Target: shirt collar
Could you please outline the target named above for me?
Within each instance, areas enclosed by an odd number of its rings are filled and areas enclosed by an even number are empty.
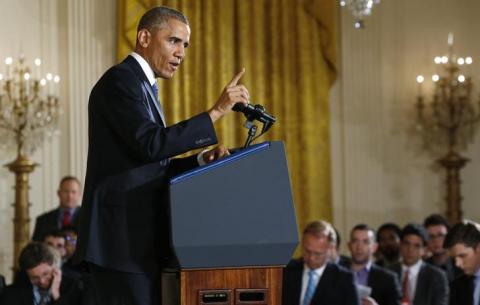
[[[151,86],[153,86],[153,85],[156,81],[155,75],[153,70],[145,59],[139,54],[135,52],[130,53],[130,55],[139,63]]]
[[[407,267],[406,265],[402,264],[402,271],[406,271],[404,270],[408,269],[411,276],[416,276],[418,274],[423,263],[424,262],[420,259],[418,262],[411,266],[409,266]]]
[[[319,268],[316,269],[310,269],[305,263],[304,266],[304,273],[306,273],[308,274],[310,270],[311,270],[316,274],[317,278],[320,278],[322,275],[326,267],[327,263],[324,264],[324,265]]]

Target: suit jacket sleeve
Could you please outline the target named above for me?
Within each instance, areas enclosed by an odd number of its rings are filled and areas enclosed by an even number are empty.
[[[134,74],[120,70],[113,70],[105,92],[105,97],[102,102],[98,103],[98,110],[111,127],[114,134],[123,141],[125,145],[132,153],[145,162],[158,161],[178,155],[193,149],[216,143],[216,138],[212,122],[207,113],[203,113],[169,127],[165,127],[151,120],[150,115],[147,110],[148,97]]]
[[[440,305],[446,305],[448,304],[449,296],[449,286],[447,278],[445,273],[444,272],[439,270],[438,275],[433,278],[433,284],[432,282],[433,290],[433,300],[431,304]]]

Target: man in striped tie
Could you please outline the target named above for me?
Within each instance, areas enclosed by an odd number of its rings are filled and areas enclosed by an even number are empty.
[[[282,305],[355,305],[360,304],[357,292],[355,287],[353,274],[346,269],[336,264],[329,262],[329,254],[336,243],[336,235],[332,226],[326,221],[318,220],[310,223],[306,226],[303,232],[302,243],[302,258],[292,260],[284,270],[283,279]]]

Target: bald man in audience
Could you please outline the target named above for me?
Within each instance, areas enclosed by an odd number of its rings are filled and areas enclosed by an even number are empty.
[[[36,219],[34,231],[32,238],[35,241],[42,241],[47,233],[63,228],[64,226],[73,225],[78,227],[79,221],[79,205],[81,194],[81,187],[80,182],[76,177],[70,176],[62,177],[57,193],[59,200],[59,205],[57,208],[40,215]]]
[[[360,304],[352,273],[346,269],[334,263],[330,262],[330,254],[331,248],[335,246],[336,240],[336,235],[332,226],[327,221],[313,221],[306,226],[303,233],[302,242],[302,259],[293,260],[285,267],[283,275],[283,284],[282,305],[356,305]]]

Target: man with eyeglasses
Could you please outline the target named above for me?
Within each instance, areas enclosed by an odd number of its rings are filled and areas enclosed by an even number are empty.
[[[428,249],[431,253],[431,257],[425,260],[426,262],[440,268],[446,272],[448,280],[450,283],[457,277],[463,274],[462,270],[455,266],[453,259],[450,257],[447,249],[443,248],[443,244],[450,227],[447,221],[443,216],[437,214],[433,214],[424,219],[424,226],[428,235]]]
[[[426,232],[422,225],[414,224],[407,224],[401,232],[400,254],[402,262],[394,265],[390,268],[399,276],[403,294],[401,301],[402,305],[446,305],[448,301],[449,290],[448,283],[445,273],[440,269],[424,262],[422,258],[425,254],[428,237]]]
[[[14,304],[23,305],[47,305],[54,304],[58,305],[63,304],[75,305],[81,302],[79,283],[63,276],[59,266],[60,259],[55,251],[51,247],[44,243],[36,242],[32,242],[25,247],[20,254],[19,261],[20,268],[27,274],[29,281],[26,283],[22,282],[7,286],[0,300],[0,304],[10,305]]]

